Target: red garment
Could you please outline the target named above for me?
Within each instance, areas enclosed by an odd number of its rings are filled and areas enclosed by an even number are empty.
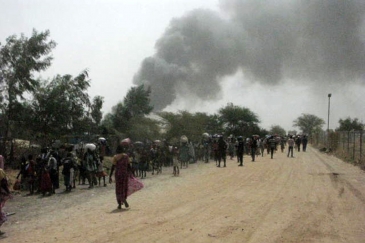
[[[52,190],[52,183],[49,172],[45,170],[44,170],[41,175],[41,177],[40,188],[41,192],[48,192]]]
[[[121,158],[120,159],[116,161],[116,163],[115,168],[116,166],[115,174],[116,190],[116,194],[117,202],[119,203],[123,203],[127,198],[128,189],[128,185],[129,171],[128,173],[129,158],[127,154],[123,154]]]
[[[138,179],[136,178],[132,175],[131,174],[128,180],[128,189],[127,196],[128,196],[136,192],[137,191],[141,190],[144,186],[142,182]]]
[[[30,184],[34,183],[35,179],[35,164],[34,160],[30,160],[29,163],[26,168],[27,173],[28,183]]]
[[[28,176],[29,175],[30,175],[34,176],[35,172],[35,164],[34,160],[30,160],[29,163],[26,168]]]

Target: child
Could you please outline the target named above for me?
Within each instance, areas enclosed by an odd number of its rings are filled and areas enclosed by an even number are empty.
[[[72,153],[68,152],[66,158],[62,160],[62,162],[63,168],[62,173],[64,177],[64,184],[66,188],[65,192],[71,192],[72,187],[72,183],[71,174],[74,174],[73,173],[73,169],[74,163],[72,156]]]
[[[27,164],[25,168],[26,171],[28,184],[30,195],[33,195],[34,193],[35,184],[36,174],[35,166],[36,164],[34,160],[33,161],[33,156],[31,153],[29,156],[28,154],[28,159]]]
[[[133,157],[132,158],[132,172],[134,177],[137,177],[139,173],[138,174],[139,170],[139,164],[141,155],[139,149],[137,148],[135,152]]]
[[[175,146],[173,153],[173,172],[174,176],[178,176],[179,174],[179,168],[178,153],[177,149]]]
[[[98,171],[96,175],[98,177],[99,187],[100,185],[100,181],[101,177],[103,178],[104,186],[105,188],[107,185],[105,181],[105,176],[107,175],[105,171],[104,172],[103,160],[103,156],[100,156],[99,158]]]
[[[141,155],[140,153],[139,166],[139,170],[141,178],[142,179],[146,178],[146,172],[147,172],[149,167],[148,156],[146,151],[142,150]]]
[[[70,178],[71,182],[71,187],[75,189],[76,187],[76,179],[79,175],[79,166],[78,157],[74,154],[72,152],[72,157],[73,165],[71,169],[71,174]]]

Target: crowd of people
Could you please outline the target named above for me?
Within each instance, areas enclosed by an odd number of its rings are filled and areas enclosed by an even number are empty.
[[[266,150],[272,160],[275,152],[280,148],[282,154],[288,145],[288,156],[294,157],[293,150],[295,146],[300,153],[301,148],[305,153],[308,142],[308,137],[305,135],[290,135],[286,136],[270,135],[262,137],[254,135],[245,139],[241,136],[236,137],[230,136],[225,139],[222,135],[212,135],[214,136],[205,135],[201,143],[198,147],[198,159],[208,162],[209,159],[213,159],[216,163],[217,167],[221,167],[221,160],[224,168],[226,165],[227,152],[230,159],[237,157],[238,166],[243,166],[243,155],[245,154],[250,156],[253,163],[258,156],[264,156]]]
[[[20,170],[16,178],[19,183],[17,187],[22,190],[28,190],[30,195],[38,193],[50,195],[54,194],[60,187],[60,181],[63,181],[65,192],[69,192],[76,187],[77,179],[80,185],[81,184],[85,185],[86,179],[90,188],[92,188],[98,184],[100,185],[101,179],[103,179],[103,186],[107,186],[105,179],[107,175],[103,163],[104,157],[100,155],[95,149],[88,148],[86,147],[85,149],[61,152],[59,150],[46,148],[41,150],[40,154],[36,156],[30,153],[27,157],[23,156],[21,159]]]
[[[226,167],[227,155],[232,161],[236,156],[238,166],[244,166],[243,158],[245,153],[254,162],[258,157],[267,154],[273,159],[275,152],[279,150],[283,153],[287,146],[287,157],[294,157],[294,148],[298,151],[306,151],[308,140],[307,135],[293,135],[285,136],[269,135],[262,137],[255,135],[247,138],[230,136],[225,138],[221,135],[211,135],[204,133],[200,141],[193,143],[186,136],[182,136],[178,144],[170,144],[165,141],[156,140],[150,143],[134,142],[129,139],[125,139],[117,146],[116,153],[112,160],[112,167],[108,168],[104,163],[105,146],[99,143],[91,144],[76,148],[72,147],[62,150],[47,148],[42,149],[38,155],[29,154],[21,159],[20,171],[17,176],[18,182],[14,184],[14,189],[29,191],[29,195],[37,194],[48,195],[55,194],[60,187],[60,182],[63,181],[64,187],[64,192],[71,192],[77,185],[87,185],[91,189],[97,185],[107,187],[106,178],[109,170],[109,183],[113,182],[113,172],[116,185],[115,190],[119,210],[123,205],[128,208],[127,198],[130,194],[143,188],[143,184],[135,178],[145,179],[148,171],[153,175],[162,173],[162,167],[172,167],[173,176],[179,176],[181,168],[188,168],[189,164],[201,161],[208,163],[213,160],[217,167]],[[5,203],[11,196],[7,182],[7,178],[4,171],[4,161],[1,155],[0,160],[0,180],[1,184],[0,203],[0,225],[6,221],[6,215],[2,210]]]
[[[294,157],[294,147],[299,151],[306,151],[308,140],[307,136],[285,136],[269,135],[262,137],[256,135],[246,138],[239,136],[235,137],[231,135],[225,138],[221,135],[211,135],[204,133],[201,140],[194,143],[185,136],[182,136],[178,144],[170,144],[165,141],[156,140],[150,143],[144,143],[140,142],[132,143],[129,139],[126,153],[127,153],[130,159],[130,170],[133,175],[142,179],[146,178],[147,172],[151,172],[152,175],[161,173],[163,167],[173,167],[173,175],[179,175],[181,168],[187,168],[189,164],[199,161],[209,162],[211,160],[215,161],[217,167],[226,167],[227,155],[232,159],[236,156],[239,166],[243,166],[243,155],[245,154],[250,156],[253,163],[258,156],[264,156],[265,152],[273,158],[275,152],[280,149],[282,153],[287,146],[288,150],[287,156]],[[97,185],[102,186],[107,186],[106,182],[107,172],[111,169],[104,165],[104,158],[101,144],[87,144],[83,147],[77,149],[71,148],[62,153],[58,150],[46,148],[41,150],[39,155],[30,154],[21,158],[21,164],[19,173],[16,178],[20,180],[20,189],[28,190],[30,195],[35,193],[39,193],[51,195],[55,193],[55,190],[60,188],[60,174],[62,175],[66,193],[77,187],[76,185],[77,180],[80,186],[87,183],[90,189]]]
[[[256,135],[246,138],[239,136],[235,137],[231,135],[225,138],[221,135],[211,135],[204,133],[201,140],[194,143],[185,136],[182,136],[178,144],[170,144],[165,141],[156,140],[150,143],[144,143],[140,142],[134,143],[128,140],[125,153],[130,157],[130,170],[133,175],[142,179],[146,178],[147,172],[151,172],[152,175],[161,173],[163,167],[171,167],[174,175],[179,175],[181,168],[187,168],[190,163],[194,163],[198,161],[203,161],[207,163],[211,160],[215,161],[217,167],[226,167],[227,155],[232,159],[236,156],[239,166],[243,166],[243,155],[245,154],[250,156],[253,163],[258,156],[264,156],[265,152],[273,159],[274,153],[280,149],[282,153],[287,146],[288,150],[287,156],[294,157],[294,146],[299,151],[306,151],[308,140],[306,135],[297,136],[292,135],[286,136],[269,135],[262,137]],[[55,190],[60,188],[60,174],[62,175],[65,188],[65,192],[69,192],[76,187],[77,180],[80,186],[87,184],[90,189],[97,185],[102,186],[107,186],[106,182],[107,172],[111,169],[104,165],[104,158],[101,144],[87,144],[82,149],[70,149],[61,154],[59,150],[50,149],[46,148],[41,150],[40,154],[35,157],[31,154],[21,159],[21,168],[17,177],[20,181],[21,185],[21,189],[29,191],[29,195],[39,193],[51,195],[55,193]]]

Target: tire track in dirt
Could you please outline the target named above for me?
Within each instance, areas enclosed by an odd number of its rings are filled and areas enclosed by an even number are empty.
[[[308,172],[307,175],[303,174],[302,181],[308,180],[312,185],[311,187],[303,186],[302,189],[312,189],[302,192],[308,194],[308,200],[303,201],[301,208],[293,214],[289,224],[283,229],[280,237],[274,242],[362,242],[358,240],[363,238],[364,233],[360,233],[364,226],[362,219],[358,216],[364,214],[363,203],[355,202],[350,198],[344,196],[344,188],[333,167],[328,165],[326,155],[319,155],[316,150],[310,149],[309,153],[303,153],[302,162]],[[354,231],[356,227],[359,234],[349,234],[348,232]],[[357,213],[352,210],[356,208],[360,209]],[[357,222],[353,224],[348,222]]]
[[[333,218],[333,215],[328,216],[333,204],[329,196],[333,193],[323,194],[321,187],[326,187],[326,184],[331,183],[330,181],[322,177],[318,177],[317,174],[321,174],[322,169],[320,165],[318,166],[315,161],[312,161],[310,155],[313,152],[309,150],[308,152],[303,152],[297,153],[297,159],[295,162],[295,174],[297,179],[287,191],[288,197],[284,199],[283,204],[287,204],[287,206],[282,208],[285,212],[288,222],[280,226],[282,228],[275,231],[281,234],[276,233],[276,240],[272,242],[309,242],[321,239],[330,239],[330,243],[339,236],[333,230],[323,230],[319,227],[324,224],[325,219],[329,217]],[[292,195],[297,199],[294,201],[290,199],[290,195]],[[296,188],[301,191],[297,192],[294,191]],[[318,172],[314,173],[312,171]],[[323,208],[326,210],[321,210]]]
[[[327,163],[325,159],[319,155],[317,151],[314,151],[314,155],[327,167],[330,172],[329,175],[330,177],[333,182],[335,188],[338,188],[341,183],[343,186],[340,186],[338,194],[340,196],[342,196],[344,192],[344,187],[345,186],[345,187],[350,190],[355,197],[358,198],[361,202],[365,204],[365,198],[364,194],[354,187],[349,181],[342,177],[341,173],[340,173],[334,169],[331,165]]]

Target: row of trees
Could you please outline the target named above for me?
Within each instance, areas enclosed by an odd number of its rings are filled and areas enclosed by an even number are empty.
[[[125,137],[130,137],[136,140],[163,138],[171,142],[176,142],[183,133],[190,139],[194,141],[199,141],[203,133],[230,135],[247,137],[256,134],[262,137],[269,134],[276,134],[282,136],[289,134],[297,134],[297,131],[286,131],[279,125],[274,125],[268,130],[264,129],[259,126],[260,120],[258,116],[248,108],[239,106],[229,103],[225,106],[219,109],[216,114],[210,114],[199,112],[195,113],[191,113],[187,111],[169,112],[160,112],[155,115],[159,118],[147,116],[153,110],[149,105],[149,100],[150,90],[143,87],[145,86],[133,87],[122,102],[113,107],[112,112],[107,114],[102,122],[103,131],[105,136],[112,134],[119,134]],[[309,134],[321,130],[324,123],[322,119],[310,114],[303,114],[293,121],[293,125],[299,128],[302,133]],[[141,100],[145,102],[134,103],[133,107],[131,101]]]
[[[258,116],[247,108],[236,106],[230,103],[225,107],[220,109],[217,114],[210,114],[199,112],[195,113],[191,113],[187,111],[169,112],[159,112],[153,117],[148,115],[153,111],[149,104],[149,98],[150,90],[142,86],[132,88],[128,93],[123,102],[120,103],[113,107],[112,112],[106,115],[102,123],[103,131],[108,132],[117,133],[123,131],[123,135],[138,140],[162,138],[171,141],[177,140],[183,134],[196,141],[200,140],[203,133],[233,135],[264,134],[268,132],[258,127],[259,121]],[[129,101],[132,100],[146,101],[138,103]],[[132,102],[135,106],[131,106]]]
[[[0,154],[9,154],[8,147],[9,142],[16,138],[18,139],[35,140],[41,146],[49,145],[52,140],[64,137],[81,137],[86,134],[94,136],[116,136],[120,138],[129,137],[135,140],[154,139],[166,139],[170,141],[175,141],[183,134],[196,141],[201,138],[202,133],[249,136],[255,134],[262,136],[269,134],[285,135],[290,133],[295,135],[296,131],[286,131],[278,125],[274,125],[268,130],[259,127],[260,118],[248,108],[235,105],[231,103],[219,109],[216,114],[209,114],[200,112],[192,113],[187,111],[169,112],[159,112],[155,116],[151,116],[153,108],[150,104],[151,89],[142,85],[130,88],[123,101],[115,105],[110,113],[102,116],[103,97],[99,96],[91,98],[87,91],[90,85],[88,70],[81,71],[76,77],[67,74],[57,75],[50,80],[43,80],[34,76],[39,72],[45,70],[51,65],[52,60],[51,51],[56,47],[56,43],[49,39],[49,31],[39,32],[34,30],[30,39],[22,35],[18,38],[14,35],[6,39],[5,45],[0,45],[0,129],[1,135]],[[308,134],[321,130],[324,123],[322,119],[310,114],[303,114],[292,122],[302,132]],[[363,129],[363,124],[356,119],[348,118],[340,121],[340,129]]]
[[[51,65],[52,60],[51,51],[55,48],[56,44],[53,40],[49,40],[49,31],[41,32],[34,31],[29,39],[22,34],[19,38],[15,35],[7,38],[5,45],[0,45],[0,125],[1,133],[0,154],[8,154],[14,138],[21,138],[29,140],[36,140],[43,145],[48,145],[52,139],[71,134],[81,134],[95,130],[100,124],[102,117],[103,98],[98,96],[91,99],[86,91],[90,86],[90,81],[87,70],[82,71],[75,77],[68,74],[56,76],[50,80],[42,80],[34,75],[45,70]]]

